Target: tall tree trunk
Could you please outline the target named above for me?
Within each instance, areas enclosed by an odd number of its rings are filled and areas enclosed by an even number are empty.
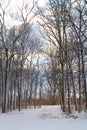
[[[79,113],[81,110],[81,72],[80,61],[80,57],[78,57],[78,78],[79,90]]]
[[[64,66],[62,62],[61,66],[62,74],[62,87],[61,85],[62,89],[62,106],[63,108],[62,107],[64,113],[65,111],[65,95],[64,82]]]
[[[8,72],[8,50],[9,49],[5,48],[6,56],[6,60],[5,73],[4,81],[5,85],[4,94],[4,100],[3,109],[3,113],[7,112],[7,84]]]
[[[86,109],[87,111],[87,94],[86,81],[85,73],[84,60],[83,47],[82,45],[81,47],[81,53],[82,65],[82,76],[83,86],[83,90],[85,95],[85,99]]]
[[[76,93],[74,81],[74,78],[72,70],[70,63],[69,62],[70,73],[70,77],[72,82],[73,89],[74,101],[75,109],[77,112],[77,104]]]

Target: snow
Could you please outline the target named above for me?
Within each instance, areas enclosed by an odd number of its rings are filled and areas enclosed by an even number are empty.
[[[61,111],[59,106],[43,106],[42,108],[38,108],[34,109],[35,108],[24,110],[20,111],[22,112],[15,111],[4,114],[0,114],[0,130],[87,130],[87,113],[83,112],[82,113],[74,112],[70,115],[66,114],[65,114]]]

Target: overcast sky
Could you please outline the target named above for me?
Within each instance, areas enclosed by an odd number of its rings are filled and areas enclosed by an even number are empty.
[[[21,18],[19,18],[20,14],[19,10],[18,12],[18,7],[20,7],[21,8],[23,4],[23,1],[24,1],[25,5],[27,4],[28,6],[28,10],[29,12],[29,8],[32,7],[33,0],[15,0],[10,0],[10,4],[9,5],[7,9],[6,8],[6,12],[8,12],[5,17],[5,21],[7,26],[9,27],[15,25],[17,25],[21,23],[20,20],[21,22]],[[46,3],[47,0],[36,0],[38,4],[36,4],[40,7],[44,7]],[[2,4],[3,9],[5,9],[8,4],[8,2],[9,0],[0,0],[1,6]],[[24,10],[23,12],[26,17],[26,11]],[[30,18],[33,14],[33,11],[30,16]],[[1,11],[2,12],[0,8],[0,13],[1,14],[2,14]]]

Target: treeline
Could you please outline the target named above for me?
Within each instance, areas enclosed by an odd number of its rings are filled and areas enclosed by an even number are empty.
[[[71,113],[73,109],[78,111],[87,110],[87,59],[87,10],[87,2],[84,0],[49,0],[48,7],[44,13],[39,10],[39,13],[42,21],[38,22],[44,30],[44,35],[42,32],[43,37],[48,41],[50,47],[51,48],[45,51],[45,52],[47,56],[47,64],[45,72],[50,87],[49,90],[50,95],[54,95],[54,98],[57,94],[61,107],[61,108],[64,112],[69,111],[67,112]]]
[[[78,111],[87,110],[87,66],[86,68],[87,61],[86,56],[87,58],[87,2],[84,0],[50,0],[46,7],[46,10],[42,11],[39,8],[38,12],[35,12],[35,16],[38,15],[39,17],[37,20],[39,19],[38,23],[41,28],[40,32],[41,32],[42,36],[41,37],[33,33],[32,25],[31,21],[34,16],[30,17],[36,4],[33,3],[31,9],[24,2],[21,8],[17,7],[20,11],[19,16],[18,22],[19,20],[20,25],[17,26],[7,27],[6,23],[6,19],[9,7],[10,1],[9,1],[5,8],[1,3],[0,6],[0,14],[1,12],[0,19],[0,106],[3,113],[16,109],[21,110],[22,108],[26,108],[33,105],[35,108],[38,103],[41,107],[41,104],[57,104],[61,105],[62,112],[67,112],[71,113],[73,109]],[[44,54],[45,60],[41,59],[42,54]],[[43,43],[48,46],[43,48],[42,44]],[[45,69],[45,77],[43,72]],[[10,13],[11,17],[14,16]],[[41,39],[42,37],[46,40]],[[48,86],[46,85],[48,81]],[[42,87],[44,83],[44,88]],[[26,14],[23,12],[26,11]],[[44,65],[43,63],[44,60]],[[21,23],[20,22],[21,19]]]
[[[37,90],[38,87],[38,97],[42,98],[41,97],[41,88],[37,86],[41,86],[42,87],[43,80],[42,79],[43,77],[40,72],[39,65],[39,51],[42,45],[39,37],[33,30],[34,27],[31,21],[32,20],[32,16],[29,18],[35,6],[33,2],[33,4],[31,8],[27,6],[27,10],[26,7],[26,0],[23,4],[21,8],[18,7],[17,9],[19,17],[18,21],[21,24],[12,26],[7,26],[6,23],[9,25],[8,21],[7,16],[11,15],[12,19],[14,19],[14,14],[10,9],[10,2],[12,1],[8,1],[7,5],[0,3],[0,108],[2,109],[2,113],[3,113],[17,109],[20,110],[23,108],[28,108],[26,107],[33,105],[35,108],[36,106]],[[26,10],[26,14],[24,14],[25,8]]]
[[[26,108],[30,105],[32,105],[31,100],[34,99],[33,105],[35,106],[36,102],[37,90],[38,84],[40,84],[40,78],[41,76],[38,63],[39,58],[38,57],[38,52],[40,48],[41,45],[39,40],[37,38],[33,37],[33,39],[31,39],[30,34],[31,34],[30,30],[30,26],[28,24],[26,28],[27,29],[25,32],[25,29],[21,30],[21,27],[23,28],[24,25],[20,26],[20,30],[16,28],[11,28],[7,33],[7,37],[5,42],[3,34],[0,38],[4,40],[0,42],[0,107],[2,108],[2,112],[5,113],[5,112],[17,109],[21,110],[24,106]],[[18,31],[18,34],[16,34],[16,31]],[[2,34],[2,29],[1,32]],[[23,35],[22,33],[23,31]]]

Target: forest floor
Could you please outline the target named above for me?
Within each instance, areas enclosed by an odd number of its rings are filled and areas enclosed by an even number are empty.
[[[16,111],[5,113],[7,114],[2,114],[1,112],[0,116],[0,130],[87,130],[87,113],[83,112],[79,113],[77,112],[73,112],[73,113],[69,115],[64,113],[61,111],[59,106],[43,106],[40,108],[35,108],[37,109],[32,108],[32,109],[23,110],[20,112]]]

